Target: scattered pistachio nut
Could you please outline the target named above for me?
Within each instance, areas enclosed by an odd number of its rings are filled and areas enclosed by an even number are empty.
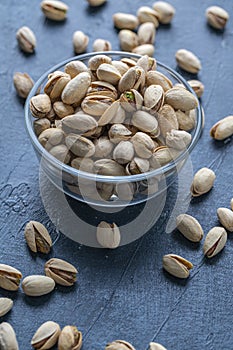
[[[13,79],[14,85],[14,86],[18,95],[23,98],[26,99],[29,94],[29,93],[34,85],[34,82],[32,78],[26,73],[15,72]]]
[[[115,13],[113,16],[113,21],[116,28],[121,29],[126,29],[133,30],[137,28],[139,23],[137,17],[131,14],[123,13],[122,13],[118,12],[120,13]]]
[[[204,167],[205,168],[201,168],[194,176],[193,181],[191,187],[191,193],[193,197],[197,197],[210,191],[212,188],[216,177],[214,171],[211,170],[211,169]]]
[[[233,116],[229,116],[220,120],[214,125],[213,126],[210,131],[210,134],[214,139],[219,140],[223,140],[233,135]]]
[[[120,243],[121,237],[120,231],[117,225],[114,223],[111,224],[103,221],[98,224],[96,234],[97,242],[104,248],[114,249],[118,247]]]
[[[188,278],[190,273],[190,271],[193,267],[193,264],[184,258],[178,255],[172,254],[168,254],[163,257],[163,267],[167,272],[176,277],[181,278]]]
[[[76,282],[77,270],[74,266],[67,262],[61,259],[55,258],[53,258],[46,262],[45,267],[45,275],[53,279],[56,283],[61,285],[64,286],[71,286]]]
[[[223,226],[224,228],[230,232],[233,232],[233,211],[227,208],[218,208],[217,211],[218,218],[220,222]]]
[[[119,32],[119,36],[120,44],[122,50],[125,51],[131,52],[133,49],[139,45],[139,42],[137,34],[132,31],[127,29],[124,29]]]
[[[82,333],[74,326],[65,326],[62,330],[59,337],[58,342],[58,350],[80,350],[82,346]]]
[[[0,288],[2,288],[9,291],[17,291],[19,287],[20,281],[22,277],[22,275],[20,271],[16,269],[9,265],[1,264],[0,265]]]
[[[86,50],[89,42],[89,38],[86,34],[81,31],[75,31],[73,35],[73,42],[74,50],[76,54],[84,53]]]
[[[176,52],[176,55],[175,55],[178,66],[184,70],[191,73],[196,74],[200,71],[201,67],[201,63],[197,56],[195,54],[188,50],[184,49],[181,49]]]
[[[153,23],[155,28],[156,28],[159,26],[159,22],[158,20],[159,16],[158,12],[147,6],[143,6],[139,8],[137,12],[137,16],[140,23],[151,22]]]
[[[90,6],[95,7],[103,5],[105,2],[106,4],[106,0],[87,0]]]
[[[165,347],[158,343],[151,342],[149,345],[149,350],[167,350]]]
[[[56,21],[62,21],[66,19],[67,15],[68,7],[64,2],[56,0],[45,0],[41,2],[41,9],[44,14],[48,19]]]
[[[22,51],[26,52],[27,53],[33,53],[36,46],[36,39],[35,35],[32,30],[28,27],[27,26],[23,26],[17,31],[16,36],[18,43]]]
[[[8,313],[12,308],[13,306],[13,302],[12,300],[8,298],[2,298],[4,297],[0,298],[0,317],[2,317]]]
[[[226,25],[229,18],[229,15],[227,11],[222,8],[218,6],[211,6],[206,9],[206,17],[209,24],[211,26],[216,29],[224,29]]]
[[[196,94],[198,98],[201,98],[204,92],[204,86],[202,82],[198,80],[188,80],[188,82],[189,84]]]
[[[205,240],[203,247],[203,251],[205,255],[209,258],[211,258],[219,253],[224,247],[227,241],[227,233],[225,229],[221,227],[213,227],[208,233]]]
[[[41,350],[51,349],[57,342],[61,331],[60,326],[56,323],[52,321],[47,321],[40,326],[34,335],[31,341],[31,345],[36,349]]]
[[[26,241],[31,251],[35,252],[33,253],[40,252],[45,254],[49,253],[52,246],[52,241],[50,236],[47,230],[44,225],[36,221],[31,221],[26,224],[26,225],[24,233]]]
[[[4,322],[0,324],[0,349],[3,350],[19,350],[19,348],[15,332],[13,328],[9,323],[5,322]]]
[[[93,52],[104,51],[111,51],[112,47],[111,43],[110,42],[110,41],[103,39],[96,39],[93,44]]]
[[[142,44],[144,45],[140,45],[136,47],[132,50],[132,52],[140,55],[147,55],[151,57],[153,57],[154,53],[155,50],[154,45],[150,44]]]
[[[199,242],[202,240],[203,236],[204,235],[203,230],[199,222],[194,217],[187,214],[180,214],[176,219],[176,224],[177,228],[183,235],[185,237],[189,240],[193,242]]]
[[[151,22],[147,22],[143,23],[139,26],[137,34],[138,34],[137,38],[140,45],[147,44],[151,44],[153,45],[155,41],[156,31],[154,24]],[[134,47],[138,46],[138,44],[134,46]]]
[[[55,283],[53,279],[49,277],[41,275],[32,275],[24,278],[22,282],[22,286],[23,290],[26,295],[35,297],[42,296],[48,294],[53,291],[55,287]]]
[[[105,350],[135,350],[135,349],[132,344],[129,343],[123,340],[116,340],[112,342],[107,344],[105,348]]]
[[[157,1],[153,4],[153,8],[157,13],[159,22],[163,24],[169,24],[172,20],[175,14],[175,9],[170,3],[163,1]]]

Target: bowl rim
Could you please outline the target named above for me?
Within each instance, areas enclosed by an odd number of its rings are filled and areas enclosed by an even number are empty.
[[[56,166],[60,171],[64,171],[73,176],[101,182],[118,183],[133,182],[147,180],[153,177],[158,177],[175,169],[180,162],[185,159],[192,151],[196,145],[201,135],[203,122],[203,115],[199,100],[198,101],[198,105],[196,109],[197,112],[196,125],[191,143],[177,158],[165,165],[157,169],[140,174],[135,175],[115,176],[109,176],[90,173],[76,169],[60,161],[53,156],[46,150],[43,147],[38,140],[32,125],[30,115],[30,99],[35,95],[37,91],[49,74],[64,66],[71,61],[88,59],[96,55],[119,56],[130,58],[135,58],[139,59],[142,55],[121,51],[106,51],[102,52],[93,52],[71,57],[53,66],[43,74],[36,82],[29,94],[25,103],[24,109],[25,113],[26,130],[34,147],[44,159],[49,162],[52,166]],[[166,70],[175,78],[184,85],[187,90],[196,96],[196,94],[184,78],[178,73],[167,65],[156,60],[157,66]]]

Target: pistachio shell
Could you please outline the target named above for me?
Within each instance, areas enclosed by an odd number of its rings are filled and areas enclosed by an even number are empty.
[[[148,171],[150,166],[149,160],[137,157],[134,157],[132,161],[128,164],[127,163],[126,171],[128,175],[131,175],[144,173]]]
[[[33,122],[33,124],[34,130],[37,136],[38,136],[45,130],[49,128],[50,128],[51,124],[49,120],[46,118],[40,118],[42,119],[38,119]]]
[[[188,80],[188,82],[189,84],[196,94],[198,98],[201,98],[204,92],[204,86],[202,82],[198,80]]]
[[[87,0],[90,6],[95,7],[103,5],[106,1],[107,0]]]
[[[50,278],[46,276],[38,275],[32,275],[25,278],[24,279],[22,283],[22,287],[25,294],[29,296],[41,296],[49,293],[52,292],[55,287],[55,282]]]
[[[121,29],[128,29],[132,30],[136,29],[138,25],[138,21],[137,17],[131,14],[123,13],[118,12],[120,13],[115,13],[113,16],[113,21],[116,28]]]
[[[85,158],[77,157],[78,158],[74,158],[71,162],[71,165],[72,167],[82,171],[91,173],[93,172],[93,168],[94,164],[93,160],[89,158]]]
[[[73,78],[79,74],[79,73],[86,72],[88,71],[88,67],[82,61],[76,60],[74,61],[72,61],[66,64],[65,69],[65,73],[69,74],[71,77],[72,78]]]
[[[26,73],[15,72],[13,79],[15,89],[16,89],[18,95],[23,98],[26,99],[34,84],[34,82],[30,76]]]
[[[151,342],[149,346],[149,350],[167,350],[165,347],[158,343]]]
[[[123,109],[127,112],[133,112],[142,108],[143,101],[143,97],[141,95],[137,90],[131,89],[130,91],[126,91],[120,95],[120,102]]]
[[[153,8],[157,13],[159,22],[163,24],[169,24],[172,20],[174,16],[175,12],[175,8],[169,3],[164,1],[157,1],[153,4]]]
[[[213,227],[208,233],[205,240],[203,247],[203,251],[205,255],[209,258],[211,258],[219,253],[224,247],[227,241],[227,233],[225,229],[221,227]]]
[[[174,149],[182,150],[188,147],[190,143],[192,138],[191,134],[185,131],[179,130],[175,130],[173,129],[169,132],[167,132],[166,139],[166,145],[171,148],[176,148]]]
[[[117,340],[113,341],[113,342],[106,345],[105,350],[135,350],[135,348],[129,343],[123,340]]]
[[[132,133],[127,127],[122,124],[113,124],[109,130],[109,133],[108,133],[110,141],[114,143],[115,144],[119,143],[121,141],[125,141],[130,139],[132,134]]]
[[[163,88],[164,92],[165,92],[172,88],[173,86],[172,82],[166,76],[160,72],[156,71],[149,71],[146,76],[146,84],[147,86],[154,85],[159,85]]]
[[[58,342],[58,350],[80,350],[82,346],[82,333],[74,326],[66,326],[62,329]]]
[[[177,229],[189,240],[193,242],[200,242],[204,235],[203,230],[199,222],[193,217],[187,214],[180,214],[176,219],[176,221]]]
[[[62,130],[66,133],[72,133],[83,134],[91,130],[95,131],[98,125],[96,121],[93,117],[89,115],[84,113],[80,113],[80,114],[69,115],[63,118],[61,126],[62,126]]]
[[[132,89],[139,90],[139,89],[144,87],[145,81],[145,71],[142,69],[144,68],[133,66],[135,67],[131,67],[121,78],[119,82],[118,89],[121,93],[125,91],[128,91]]]
[[[214,125],[213,126],[210,131],[210,134],[214,139],[219,140],[223,140],[233,135],[233,116],[229,116],[220,120]]]
[[[39,94],[41,95],[34,96],[31,98],[30,103],[30,110],[32,114],[35,118],[44,118],[50,112],[51,108],[51,102],[49,98],[46,94]]]
[[[56,283],[61,285],[64,286],[72,286],[76,281],[77,274],[78,272],[76,268],[72,265],[66,261],[61,259],[55,258],[53,258],[46,262],[45,267],[45,275],[53,279]]]
[[[104,55],[98,55],[91,57],[88,62],[88,67],[89,67],[91,71],[96,71],[101,64],[105,63],[107,64],[111,64],[112,60],[111,57]]]
[[[183,111],[188,111],[194,109],[198,106],[198,101],[197,99],[193,94],[188,91],[184,89],[177,88],[173,88],[165,92],[165,103],[170,104],[173,108],[178,110],[179,109]]]
[[[63,141],[64,137],[64,133],[61,129],[55,128],[49,128],[44,131],[39,135],[38,139],[42,146],[49,150],[52,146],[55,146],[59,144]]]
[[[138,42],[138,38],[137,34],[130,30],[124,29],[120,31],[119,34],[120,45],[122,50],[125,51],[131,52],[139,43]]]
[[[65,104],[61,101],[58,101],[53,104],[53,108],[57,116],[62,119],[63,118],[69,115],[75,114],[74,113],[74,108],[72,106]]]
[[[132,143],[128,141],[121,141],[115,148],[113,152],[113,159],[119,163],[120,164],[126,164],[132,160],[134,155],[134,148]]]
[[[154,143],[150,136],[142,132],[137,132],[131,139],[132,142],[134,146],[135,151],[138,156],[138,157],[145,158],[147,159],[151,157],[154,149]]]
[[[196,119],[196,112],[194,109],[194,113],[191,113],[191,111],[186,112],[180,111],[182,110],[178,110],[174,113],[176,113],[176,117],[179,125],[179,129],[186,131],[190,131],[191,130],[195,127]]]
[[[192,52],[185,49],[181,49],[176,52],[176,60],[179,67],[188,72],[196,74],[197,73],[198,73],[201,68],[201,63],[197,56],[192,53]]]
[[[85,96],[88,89],[91,83],[91,78],[89,73],[87,72],[82,72],[72,79],[69,82],[65,87],[62,93],[62,102],[69,105],[72,104],[79,104]]]
[[[125,112],[121,105],[119,101],[115,101],[107,108],[98,121],[98,125],[101,126],[114,123],[123,123],[125,119]]]
[[[22,51],[26,52],[27,53],[33,53],[36,46],[36,39],[35,35],[32,30],[28,27],[27,26],[23,26],[17,31],[16,36],[19,45]]]
[[[109,64],[104,63],[100,65],[97,70],[97,76],[99,80],[102,80],[114,85],[116,85],[121,78],[121,74],[120,73],[114,66]]]
[[[112,63],[113,66],[119,71],[121,75],[124,75],[127,71],[129,68],[129,67],[126,63],[120,62],[122,61],[113,60]]]
[[[95,151],[95,147],[93,143],[93,142],[86,138],[76,134],[72,134],[72,133],[66,137],[65,141],[68,148],[70,150],[77,156],[80,157],[90,157],[94,155]]]
[[[159,135],[159,131],[158,122],[156,118],[150,114],[144,111],[138,111],[133,114],[131,122],[136,128],[144,132],[154,135],[158,136]]]
[[[25,228],[24,233],[27,244],[31,251],[36,253],[37,252],[45,253],[45,254],[49,253],[52,245],[52,240],[50,236],[48,231],[44,225],[39,222],[35,221],[30,221],[26,224]]]
[[[212,170],[205,167],[203,168],[201,168],[194,176],[191,188],[191,192],[194,197],[196,197],[206,193],[210,191],[212,188],[216,177],[214,172]]]
[[[104,51],[111,51],[112,47],[111,43],[107,40],[103,39],[96,39],[93,44],[93,52]]]
[[[52,147],[49,151],[50,154],[60,161],[66,164],[70,163],[71,155],[69,151],[69,150],[66,145],[62,144],[60,145],[59,145]]]
[[[4,264],[0,264],[0,288],[11,291],[17,291],[19,287],[20,281],[22,277],[22,275],[20,271],[9,265]]]
[[[163,106],[164,98],[164,93],[163,88],[159,85],[151,85],[145,90],[144,97],[144,105],[147,111],[148,111],[153,114],[159,111],[162,106]]]
[[[114,101],[111,97],[109,97],[102,95],[90,95],[92,96],[88,96],[83,100],[81,105],[82,109],[84,112],[93,116],[98,117],[102,116],[103,114],[109,107]]]
[[[43,350],[50,349],[56,344],[60,334],[60,326],[56,323],[52,321],[47,321],[40,326],[34,335],[31,341],[31,345],[36,349]]]
[[[218,6],[211,6],[206,9],[206,17],[209,24],[211,26],[216,29],[224,29],[224,28],[226,25],[229,18],[229,15],[227,11],[222,8]]]
[[[163,257],[163,267],[167,272],[176,277],[181,278],[188,278],[189,276],[189,270],[193,268],[193,267],[192,263],[185,259],[180,256],[173,254],[168,254]]]
[[[13,301],[11,299],[7,298],[0,298],[0,317],[4,316],[5,315],[12,309],[13,305]]]
[[[139,8],[137,12],[137,16],[140,23],[151,22],[154,24],[154,25],[156,29],[159,25],[159,21],[158,20],[159,16],[158,12],[147,6],[143,6]]]
[[[6,322],[2,322],[0,325],[0,349],[3,350],[19,350],[18,343],[17,341],[15,332],[13,328],[10,324]]]
[[[123,166],[119,164],[114,160],[110,159],[101,159],[94,162],[94,169],[97,174],[109,176],[123,176],[125,175],[125,171]]]
[[[89,37],[81,31],[75,31],[73,35],[73,44],[75,53],[78,54],[85,52],[87,48],[89,41]]]
[[[137,66],[142,67],[146,74],[150,71],[154,71],[155,70],[157,66],[157,62],[156,61],[153,57],[149,57],[148,55],[145,55],[140,58],[139,58],[137,62]]]
[[[218,218],[220,222],[224,227],[226,229],[230,232],[233,232],[233,214],[232,210],[231,210],[227,208],[218,208],[217,211]]]
[[[147,44],[151,44],[153,45],[155,41],[155,38],[156,32],[154,24],[150,22],[146,22],[142,24],[141,24],[138,29],[138,40],[140,45]],[[137,46],[139,45],[135,45],[135,47]]]
[[[112,84],[102,81],[95,81],[93,82],[92,82],[87,92],[87,96],[96,95],[103,95],[109,97],[110,97],[115,100],[116,98],[117,100],[118,94],[117,90]]]
[[[97,158],[105,158],[110,155],[113,149],[113,144],[109,139],[107,136],[103,136],[94,141],[95,147],[95,152],[94,156]]]
[[[121,236],[120,231],[118,227],[115,223],[110,224],[106,222],[102,221],[103,222],[100,222],[97,228],[96,237],[99,244],[104,248],[114,249],[118,247],[120,243]]]
[[[154,55],[154,51],[155,51],[154,45],[150,44],[142,44],[144,45],[140,45],[136,47],[131,51],[134,53],[140,55],[147,55],[151,57]]]
[[[52,20],[57,21],[63,21],[66,17],[68,9],[68,7],[64,2],[56,0],[45,0],[41,2],[41,9],[46,17]]]

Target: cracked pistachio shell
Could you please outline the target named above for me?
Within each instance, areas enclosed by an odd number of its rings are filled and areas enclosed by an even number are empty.
[[[163,88],[159,85],[151,85],[145,90],[144,97],[144,105],[146,110],[153,114],[154,114],[160,110],[163,105],[164,101],[164,92]]]
[[[96,121],[93,117],[89,115],[84,113],[80,113],[80,114],[69,115],[63,118],[62,121],[62,129],[66,134],[70,133],[79,134],[83,134],[89,131],[93,131],[94,132],[98,126],[97,122]]]
[[[113,143],[111,142],[107,136],[102,136],[94,141],[95,148],[95,152],[94,156],[97,158],[105,158],[110,155],[113,149]]]
[[[71,155],[69,151],[69,150],[66,145],[62,144],[60,145],[59,145],[52,147],[49,151],[50,154],[60,161],[66,164],[70,163]]]
[[[76,281],[78,271],[77,270],[74,266],[64,260],[56,258],[53,258],[46,262],[45,267],[45,275],[53,279],[56,283],[61,285],[64,286],[72,286]]]
[[[159,22],[158,20],[159,16],[158,12],[147,6],[143,6],[139,8],[137,12],[137,16],[140,23],[151,22],[153,23],[155,28],[156,28],[159,26]]]
[[[39,135],[38,139],[42,146],[48,150],[49,149],[53,146],[55,146],[59,144],[63,141],[64,137],[64,133],[63,130],[56,128],[50,128],[45,130]]]
[[[38,119],[33,122],[33,124],[34,130],[37,136],[38,136],[45,130],[50,128],[51,126],[51,122],[46,118],[40,118],[42,119]]]
[[[148,112],[140,110],[142,111],[138,111],[133,114],[131,121],[134,126],[141,131],[148,133],[157,137],[158,135],[159,137],[159,131],[158,122],[156,118]]]
[[[212,189],[216,177],[214,171],[211,170],[211,169],[204,167],[205,168],[201,168],[194,176],[193,181],[191,187],[191,193],[193,197],[197,197],[208,192]]]
[[[97,174],[109,176],[124,176],[125,174],[125,170],[123,166],[118,163],[114,160],[110,159],[101,159],[94,162],[94,170]]]
[[[204,92],[204,86],[202,82],[198,80],[188,80],[188,82],[189,84],[196,94],[198,98],[201,98]]]
[[[163,74],[157,71],[149,71],[146,76],[146,84],[147,86],[154,85],[159,85],[163,88],[164,92],[165,92],[172,88],[173,86],[173,85],[170,79],[169,79]]]
[[[123,57],[120,62],[122,62],[128,66],[128,68],[131,68],[136,66],[137,64],[137,60],[132,58],[124,57]]]
[[[18,343],[17,341],[15,332],[13,328],[10,324],[6,322],[2,322],[0,325],[0,349],[3,350],[19,350]]]
[[[87,72],[82,72],[69,81],[62,92],[61,98],[63,103],[68,104],[77,104],[81,103],[82,99],[84,98],[91,83],[91,78],[89,73]]]
[[[92,96],[87,96],[82,102],[81,106],[83,111],[87,114],[97,117],[101,117],[103,114],[109,107],[114,101],[111,97],[109,97],[102,95],[90,95]]]
[[[0,298],[0,317],[4,316],[5,315],[12,309],[13,305],[13,301],[11,299],[7,298]]]
[[[205,240],[203,247],[203,251],[205,255],[209,258],[211,258],[219,253],[224,247],[227,241],[227,233],[225,229],[221,227],[213,227],[208,233]]]
[[[150,22],[146,22],[142,24],[141,24],[138,29],[138,41],[140,45],[147,44],[151,44],[153,45],[155,41],[156,31],[154,24]],[[139,45],[135,45],[135,47],[137,46]]]
[[[26,73],[24,73],[16,72],[13,77],[14,86],[18,95],[22,98],[26,99],[29,93],[34,85],[34,82],[32,78]]]
[[[103,5],[106,1],[107,0],[87,0],[90,6],[95,7]]]
[[[192,138],[191,134],[185,131],[172,129],[170,132],[167,132],[166,137],[166,145],[171,148],[176,148],[174,149],[182,150],[188,147],[191,142]]]
[[[109,97],[110,97],[115,100],[117,99],[118,95],[117,89],[111,84],[107,82],[103,81],[95,81],[93,82],[92,82],[87,92],[87,96],[96,95],[103,95]]]
[[[66,326],[62,329],[58,342],[58,350],[80,350],[82,346],[82,333],[74,326]]]
[[[188,278],[190,273],[190,271],[193,267],[193,264],[184,258],[180,256],[173,254],[168,254],[163,257],[163,267],[167,272],[176,277],[181,278]]]
[[[129,343],[123,340],[116,340],[112,342],[107,344],[105,348],[105,350],[135,350],[135,348]]]
[[[229,116],[220,120],[211,128],[210,133],[211,137],[212,137],[217,140],[223,140],[233,135],[233,116]]]
[[[61,101],[58,101],[54,103],[53,106],[54,111],[59,118],[61,119],[69,115],[75,114],[74,113],[74,108],[70,105],[65,104]]]
[[[103,126],[109,124],[119,123],[119,124],[124,122],[126,115],[125,111],[122,107],[120,103],[120,101],[115,101],[107,108],[98,121],[98,125],[101,126]]]
[[[152,169],[156,169],[167,164],[173,160],[174,158],[172,153],[168,147],[164,146],[160,146],[155,149],[150,160],[150,165]]]
[[[114,249],[118,247],[120,243],[121,237],[120,231],[117,225],[114,223],[111,224],[103,221],[101,222],[100,222],[97,228],[96,235],[97,240],[101,247],[105,248]]]
[[[53,73],[48,75],[48,81],[44,88],[44,92],[49,96],[52,101],[59,100],[61,97],[62,92],[67,84],[69,83],[71,79],[69,75],[61,71],[56,71]]]
[[[153,57],[149,57],[148,55],[143,55],[137,62],[137,66],[138,66],[144,69],[144,70],[147,75],[147,72],[155,70],[157,66],[157,62],[156,61]]]
[[[115,148],[113,152],[113,159],[119,163],[120,164],[126,164],[132,160],[134,156],[134,148],[133,144],[129,141],[121,141]]]
[[[175,9],[170,3],[163,1],[158,1],[153,4],[153,8],[157,13],[159,22],[163,24],[169,24],[172,20],[175,14]]]
[[[139,45],[138,37],[137,34],[132,31],[127,29],[124,29],[120,31],[118,36],[119,36],[120,45],[122,50],[125,51],[131,52],[133,49]]]
[[[84,32],[80,31],[75,31],[73,35],[73,44],[74,50],[76,54],[84,53],[86,50],[89,42],[89,38]]]
[[[127,112],[133,112],[142,108],[143,101],[143,97],[141,95],[137,90],[131,89],[130,91],[126,91],[120,95],[120,102],[123,109]]]
[[[110,42],[110,41],[103,39],[99,38],[101,39],[96,39],[93,44],[93,52],[104,51],[110,51],[112,50],[112,46]]]
[[[104,63],[100,65],[97,70],[97,76],[99,80],[107,82],[113,85],[116,85],[119,81],[121,79],[121,75],[119,71],[113,65]]]
[[[217,215],[220,222],[223,226],[224,228],[230,232],[233,232],[233,214],[232,210],[231,210],[227,208],[218,208],[217,211]]]
[[[1,264],[0,265],[0,288],[11,291],[17,291],[19,287],[20,281],[22,277],[22,275],[20,271],[16,269],[9,265]]]
[[[198,104],[198,101],[196,97],[191,93],[185,89],[177,88],[173,88],[165,92],[165,103],[171,105],[174,109],[178,110],[179,109],[186,112],[191,110],[197,108]]]
[[[122,61],[113,60],[112,63],[113,66],[119,71],[122,76],[128,71],[129,67],[126,63],[120,62]]]
[[[33,275],[26,277],[22,282],[22,287],[25,294],[29,296],[41,296],[49,293],[52,292],[55,287],[55,283],[53,279],[49,277],[41,275]]]
[[[50,98],[45,94],[41,94],[39,95],[33,96],[30,101],[30,110],[32,114],[35,118],[44,118],[50,111],[52,107],[51,104]]]
[[[94,164],[93,160],[89,158],[85,158],[77,157],[78,158],[74,158],[71,162],[71,166],[76,169],[87,172],[91,173],[93,172],[93,168]]]
[[[144,173],[148,171],[149,170],[150,164],[148,160],[146,159],[141,158],[137,157],[134,157],[130,163],[126,165],[126,172],[128,175],[132,175]]]
[[[224,29],[224,28],[226,25],[229,18],[229,15],[227,11],[222,8],[218,6],[211,6],[206,9],[206,17],[209,24],[211,26],[216,29]]]
[[[113,124],[109,130],[108,136],[109,136],[110,141],[114,143],[115,144],[119,143],[121,141],[126,141],[130,139],[132,134],[132,133],[127,127],[122,124]]]
[[[111,64],[112,60],[109,56],[103,55],[98,55],[91,57],[88,62],[88,66],[91,71],[97,71],[98,67],[102,64],[106,63],[107,64]]]
[[[68,135],[65,140],[67,146],[69,150],[77,156],[80,157],[90,157],[94,155],[95,151],[95,147],[92,141],[86,138],[76,134],[72,134],[72,133]]]
[[[119,82],[118,89],[120,93],[133,89],[138,90],[143,88],[145,84],[145,73],[144,69],[140,67],[134,66],[135,67],[131,67],[121,78]]]
[[[151,342],[149,345],[149,350],[167,350],[165,347],[158,343]]]
[[[194,109],[194,113],[191,113],[191,111],[184,112],[180,110],[178,110],[175,112],[177,120],[179,125],[179,129],[181,130],[188,131],[192,130],[195,126],[196,122],[196,112]]]
[[[56,21],[61,21],[65,20],[67,15],[68,7],[64,2],[55,0],[45,0],[41,2],[41,9],[45,16],[50,19]]]
[[[183,235],[185,237],[189,240],[193,242],[199,242],[202,240],[203,236],[204,235],[203,230],[199,222],[193,217],[187,214],[180,214],[176,219],[176,224],[177,228]]]
[[[133,143],[136,154],[141,158],[145,158],[147,159],[151,157],[153,153],[155,146],[154,148],[154,143],[150,136],[145,133],[141,132],[137,132],[131,139],[132,144]]]
[[[147,55],[151,57],[154,55],[154,51],[155,51],[154,45],[150,44],[142,44],[144,45],[140,45],[136,47],[131,51],[134,53],[140,55]]]
[[[49,253],[52,246],[52,240],[47,229],[46,229],[44,225],[39,222],[35,221],[31,221],[26,224],[24,232],[26,242],[29,247],[31,251],[36,252],[34,253],[39,252],[47,254]]]
[[[57,342],[61,331],[60,326],[56,323],[52,321],[47,321],[40,326],[34,335],[31,341],[31,345],[36,349],[41,350],[51,349]]]
[[[202,67],[201,68],[201,63],[197,56],[195,54],[188,50],[184,49],[181,49],[177,51],[175,56],[178,66],[184,70],[191,73],[196,74],[199,72]]]
[[[116,28],[121,29],[126,29],[133,30],[137,28],[139,23],[137,17],[131,14],[123,13],[122,13],[118,12],[120,13],[115,13],[113,16],[113,21]]]
[[[36,46],[36,39],[35,35],[32,30],[28,27],[27,26],[23,26],[17,31],[16,36],[18,43],[22,51],[26,52],[27,53],[33,53]]]
[[[88,71],[88,67],[82,61],[76,60],[74,61],[72,61],[66,64],[65,69],[65,73],[69,74],[71,78],[73,78],[79,74],[79,73],[86,72]]]

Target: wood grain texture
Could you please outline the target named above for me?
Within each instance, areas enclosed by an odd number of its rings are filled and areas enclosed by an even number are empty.
[[[24,241],[23,229],[28,219],[39,220],[49,228],[56,243],[48,258],[55,256],[72,262],[79,269],[78,284],[70,289],[57,286],[55,292],[50,295],[35,299],[24,296],[23,292],[11,293],[0,290],[0,296],[13,298],[15,304],[13,310],[0,321],[8,321],[14,326],[21,349],[28,349],[32,335],[41,323],[51,319],[61,325],[76,324],[84,334],[83,350],[102,350],[107,342],[116,339],[124,339],[133,343],[137,350],[146,350],[150,341],[160,342],[169,349],[178,350],[220,349],[233,350],[232,315],[232,290],[233,286],[232,263],[233,244],[231,235],[224,251],[210,261],[203,259],[201,246],[190,243],[177,233],[165,234],[165,228],[176,192],[175,186],[170,189],[165,211],[154,228],[138,241],[114,251],[92,249],[75,244],[61,234],[57,238],[57,232],[47,217],[40,198],[38,180],[38,163],[25,130],[24,121],[23,101],[16,96],[12,82],[14,71],[28,72],[35,80],[50,67],[66,58],[73,56],[72,35],[75,30],[82,30],[90,36],[89,50],[97,36],[111,40],[114,49],[119,49],[117,31],[112,27],[111,15],[118,11],[134,13],[140,5],[151,5],[153,1],[141,1],[109,0],[106,5],[94,10],[89,8],[84,1],[66,1],[70,8],[68,19],[63,23],[55,23],[45,20],[39,8],[40,1],[10,0],[0,2],[0,76],[1,80],[0,99],[1,117],[0,138],[1,163],[0,180],[0,262],[10,264],[21,270],[24,276],[35,273],[43,273],[43,266],[47,257],[30,255]],[[204,15],[206,7],[212,5],[212,1],[173,0],[177,13],[171,26],[159,26],[156,37],[156,58],[176,69],[174,56],[177,49],[184,48],[192,50],[201,58],[203,68],[199,75],[206,88],[202,101],[206,116],[206,126],[198,145],[192,155],[194,169],[209,165],[216,171],[217,179],[213,190],[205,196],[192,201],[189,210],[203,225],[205,233],[217,223],[216,208],[229,205],[232,194],[232,141],[225,143],[215,143],[209,136],[209,129],[218,119],[232,113],[232,100],[233,10],[230,0],[221,0],[222,5],[232,17],[224,32],[218,32],[207,26]],[[162,256],[170,252],[182,255],[195,264],[189,281],[178,281],[162,271],[161,266]],[[25,55],[18,48],[14,35],[21,25],[29,25],[36,34],[38,43],[35,55]],[[187,79],[192,76],[182,72]]]

